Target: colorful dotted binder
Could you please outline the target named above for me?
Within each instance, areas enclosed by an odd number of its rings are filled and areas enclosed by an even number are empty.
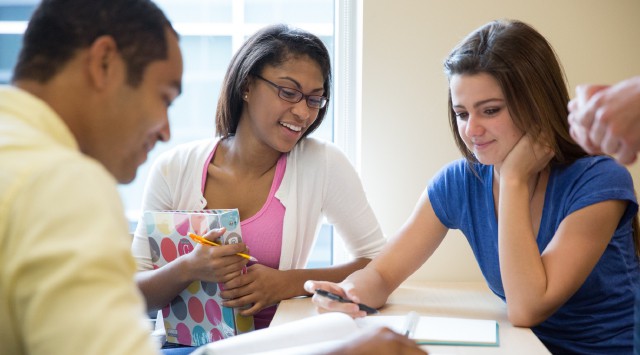
[[[197,346],[254,330],[253,317],[244,317],[239,314],[239,310],[222,306],[222,300],[219,294],[222,289],[222,284],[208,282],[196,281],[183,290],[170,304],[163,308],[162,314],[167,335],[167,342]],[[227,228],[220,240],[222,244],[234,244],[242,241],[238,209],[227,210],[179,211],[144,211],[144,219],[149,240],[153,267],[159,268],[194,249],[195,243],[188,234],[205,235],[209,230],[223,227]]]

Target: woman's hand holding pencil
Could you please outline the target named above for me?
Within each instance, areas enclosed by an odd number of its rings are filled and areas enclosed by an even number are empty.
[[[202,245],[217,246],[217,247],[221,246],[221,245],[215,242],[209,240],[201,236],[191,233],[189,233],[190,238],[196,242],[202,244]],[[251,261],[257,262],[258,260],[254,257],[245,253],[237,253],[235,254]]]
[[[231,244],[216,246],[209,243],[221,244],[216,242],[225,232],[224,228],[211,230],[202,236],[194,235],[198,239],[202,238],[202,240],[195,240],[192,251],[182,255],[171,263],[174,267],[179,268],[180,282],[182,289],[195,281],[225,283],[240,276],[250,260],[245,257],[237,255],[239,253],[249,254],[244,243]]]

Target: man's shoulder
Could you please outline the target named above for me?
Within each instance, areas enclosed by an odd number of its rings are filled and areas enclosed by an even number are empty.
[[[0,180],[4,188],[26,192],[28,190],[49,190],[74,191],[84,188],[99,195],[107,190],[115,189],[117,183],[114,177],[107,171],[105,167],[96,160],[85,155],[80,152],[68,149],[60,149],[52,147],[41,150],[35,149],[22,152],[16,152],[10,157],[0,158],[0,162],[11,160],[5,165],[6,169]]]

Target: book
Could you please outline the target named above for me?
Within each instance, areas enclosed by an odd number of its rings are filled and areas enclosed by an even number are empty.
[[[354,319],[344,313],[330,312],[259,330],[202,346],[191,354],[196,355],[239,354],[261,354],[265,355],[280,354],[306,354],[311,349],[316,352],[333,349],[370,328],[385,326],[401,334],[406,332],[406,323],[407,316],[373,315],[362,318]],[[477,346],[499,346],[498,322],[494,320],[484,320],[457,318],[418,316],[414,332],[412,338],[419,344]]]
[[[166,332],[166,342],[194,346],[199,346],[255,330],[253,317],[240,316],[239,309],[224,307],[220,295],[223,285],[218,283],[196,281],[191,284],[160,312]],[[238,243],[242,241],[238,209],[227,209],[225,210],[178,211],[145,211],[143,217],[149,241],[153,268],[159,268],[194,249],[196,243],[189,236],[189,232],[202,236],[212,229],[225,227],[226,231],[220,238],[220,244]]]

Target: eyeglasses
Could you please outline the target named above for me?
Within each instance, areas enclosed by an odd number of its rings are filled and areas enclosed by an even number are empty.
[[[280,86],[264,78],[259,75],[254,76],[266,82],[274,87],[278,89],[278,96],[282,99],[288,102],[296,103],[300,102],[303,98],[306,99],[307,107],[315,109],[322,109],[328,103],[328,98],[320,95],[305,95],[300,91],[296,89]]]

